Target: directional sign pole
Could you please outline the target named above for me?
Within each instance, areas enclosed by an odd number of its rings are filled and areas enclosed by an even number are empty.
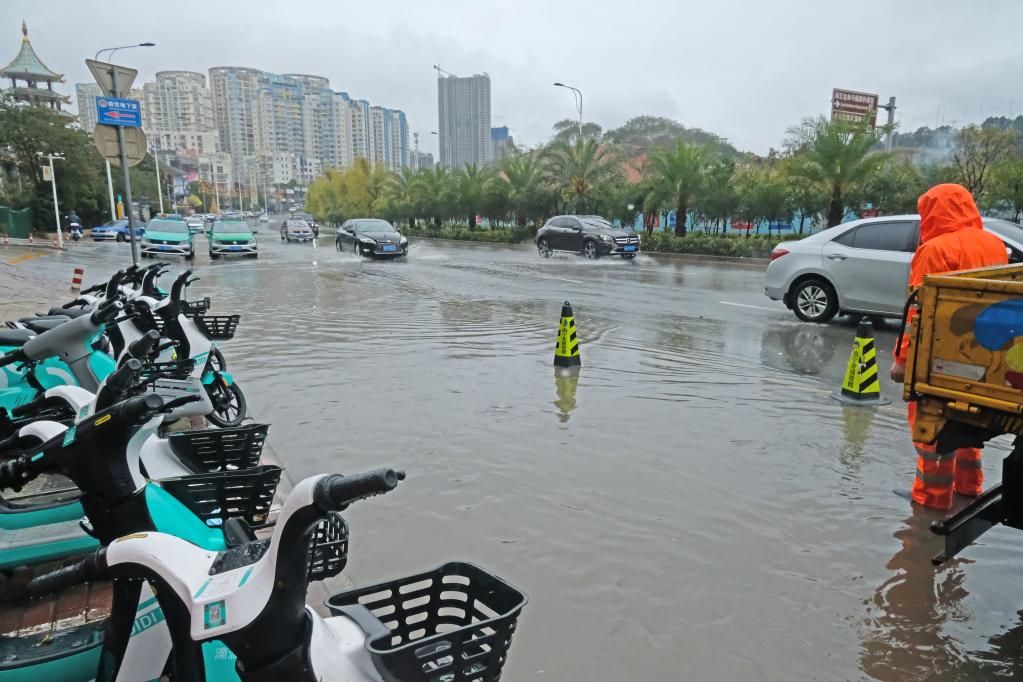
[[[137,266],[139,261],[135,219],[134,215],[130,171],[124,139],[124,135],[122,126],[117,126],[116,131],[120,163],[123,173],[127,213],[128,215],[130,245],[133,265]],[[110,73],[112,90],[117,93],[116,70],[111,68]]]

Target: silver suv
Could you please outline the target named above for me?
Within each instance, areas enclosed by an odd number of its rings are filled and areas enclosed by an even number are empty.
[[[901,318],[907,292],[910,262],[919,240],[919,215],[900,215],[857,220],[833,227],[798,241],[781,243],[774,250],[765,277],[765,295],[774,300],[782,300],[801,320],[822,323],[839,314],[855,313]],[[984,217],[984,227],[1004,241],[1011,262],[1023,262],[1023,227],[1005,220]]]

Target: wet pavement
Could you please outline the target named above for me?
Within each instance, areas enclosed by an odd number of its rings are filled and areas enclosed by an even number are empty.
[[[354,506],[347,514],[353,530],[349,574],[357,584],[395,576],[458,559],[477,562],[522,587],[530,596],[507,663],[507,680],[850,680],[969,680],[1023,674],[1023,591],[1013,578],[1023,559],[1023,535],[998,527],[946,567],[930,567],[941,543],[926,527],[938,515],[913,511],[892,489],[909,489],[915,464],[899,388],[885,378],[881,389],[893,404],[875,409],[846,408],[831,398],[841,380],[856,327],[853,320],[807,325],[762,295],[762,266],[647,257],[589,262],[567,257],[544,261],[528,248],[433,242],[414,243],[407,262],[373,262],[334,252],[329,236],[319,245],[283,245],[263,223],[260,260],[208,260],[200,237],[195,295],[214,299],[212,314],[242,313],[238,337],[221,345],[256,417],[272,424],[269,440],[294,478],[388,465],[407,469],[409,478],[395,493]],[[79,243],[67,251],[19,264],[26,272],[68,279],[73,265],[85,264],[87,285],[131,262],[127,245]],[[551,362],[562,301],[572,301],[581,340],[583,367],[578,378],[556,377]],[[890,322],[877,331],[883,375],[898,327]],[[986,449],[985,472],[996,482],[1004,443]]]

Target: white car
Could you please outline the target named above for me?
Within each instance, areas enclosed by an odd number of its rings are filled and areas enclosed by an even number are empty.
[[[802,321],[825,323],[837,314],[866,314],[887,317],[901,317],[906,300],[910,262],[919,241],[919,215],[897,215],[851,221],[825,230],[798,241],[781,243],[774,249],[765,277],[765,294],[773,300],[782,300]],[[984,227],[1005,242],[1010,262],[1023,262],[1023,226],[1004,220],[984,217]]]

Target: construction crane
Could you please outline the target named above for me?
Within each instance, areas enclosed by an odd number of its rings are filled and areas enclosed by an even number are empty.
[[[458,77],[457,75],[442,69],[439,64],[434,64],[433,67],[438,73],[439,76],[442,75],[449,77]]]

